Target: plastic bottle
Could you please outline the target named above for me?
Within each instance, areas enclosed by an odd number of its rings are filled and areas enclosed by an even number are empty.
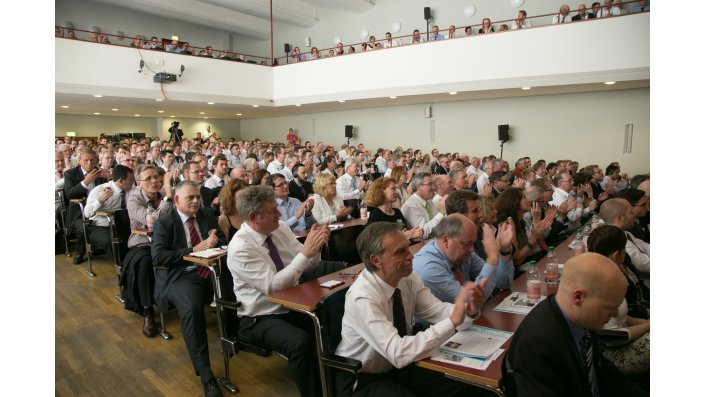
[[[575,255],[579,255],[585,252],[585,245],[583,239],[579,239],[581,240],[576,240],[574,247],[574,253]]]
[[[584,250],[587,251],[587,244],[588,238],[592,230],[592,225],[590,224],[586,224],[584,227],[583,232],[582,239],[583,237],[583,242]]]
[[[599,218],[597,214],[593,212],[593,216],[591,220],[591,230],[595,230],[596,228],[600,226]]]
[[[559,266],[557,258],[555,254],[555,249],[553,246],[549,246],[549,251],[547,255],[547,263],[545,271],[545,276],[546,294],[549,295],[557,292],[560,280]]]
[[[362,219],[366,219],[368,215],[367,207],[364,201],[361,201],[360,208],[360,218]]]
[[[147,210],[146,221],[147,229],[151,231],[153,229],[154,215],[155,210],[153,208],[152,204],[148,202],[147,206]]]
[[[527,298],[529,302],[533,303],[537,303],[541,297],[541,281],[539,273],[536,267],[536,261],[529,261],[529,269],[527,273]]]

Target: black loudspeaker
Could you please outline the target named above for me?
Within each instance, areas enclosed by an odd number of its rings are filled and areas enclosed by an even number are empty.
[[[429,7],[424,7],[424,19],[426,20],[430,20],[432,18],[431,13],[431,8]]]
[[[498,125],[498,137],[501,142],[504,142],[509,141],[510,137],[509,136],[509,125]]]
[[[284,45],[285,53],[289,53],[291,49],[291,48],[290,44],[286,43]]]
[[[348,138],[352,138],[353,136],[353,126],[351,125],[346,125],[345,128],[345,137]]]

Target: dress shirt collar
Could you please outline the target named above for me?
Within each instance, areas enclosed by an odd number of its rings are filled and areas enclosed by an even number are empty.
[[[181,220],[182,224],[184,224],[188,221],[189,217],[183,213],[177,208],[176,210]],[[196,214],[194,214],[193,217],[196,218]]]
[[[557,187],[554,187],[554,193],[557,193],[565,199],[569,198],[570,196],[570,194],[562,189]]]
[[[219,184],[223,179],[217,176],[217,174],[213,173],[215,174],[212,174],[211,178],[215,178],[213,179]]]
[[[380,288],[384,295],[387,299],[391,299],[394,293],[396,288],[388,284],[379,277],[376,273],[377,272],[369,272],[366,268],[365,271],[370,273],[374,281]]]
[[[268,236],[260,233],[253,229],[248,223],[249,222],[243,222],[240,229],[243,233],[249,234],[255,241],[257,244],[261,246],[265,244],[265,240],[266,240]]]
[[[286,202],[284,199],[277,197],[275,199],[277,206],[286,206],[290,205],[291,202],[287,195]]]
[[[562,309],[557,301],[556,304],[567,323],[570,331],[575,343],[579,348],[580,342],[583,337],[585,333],[585,329],[579,326],[572,321],[566,314]]]
[[[422,198],[415,193],[409,197],[407,201],[412,200],[421,206],[425,207],[427,201]]]

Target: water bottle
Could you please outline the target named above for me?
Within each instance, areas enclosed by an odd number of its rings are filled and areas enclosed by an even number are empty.
[[[555,253],[555,249],[553,246],[549,246],[549,251],[547,255],[547,263],[545,271],[545,276],[546,294],[549,295],[557,292],[558,288],[560,275],[558,261]]]
[[[597,214],[593,212],[593,216],[591,220],[591,231],[596,229],[596,228],[600,226],[599,218]]]
[[[585,249],[586,247],[583,239],[579,240],[576,240],[574,247],[574,253],[575,255],[579,255],[585,252]]]
[[[529,261],[529,269],[527,273],[527,298],[529,302],[533,303],[537,303],[541,296],[541,281],[539,273],[536,267],[536,261]]]
[[[361,201],[360,208],[360,218],[362,219],[366,219],[368,215],[367,207],[364,201]]]
[[[588,243],[587,245],[588,239],[588,238],[592,230],[592,226],[591,224],[587,224],[584,226],[582,238],[583,238],[583,246],[585,251],[587,251]]]
[[[147,206],[146,225],[148,230],[153,230],[154,214],[155,211],[151,203],[148,203]]]

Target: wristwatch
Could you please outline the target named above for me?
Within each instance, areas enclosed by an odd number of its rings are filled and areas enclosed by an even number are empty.
[[[534,246],[535,245],[529,242],[528,242],[524,245],[530,249],[533,249]]]
[[[511,245],[509,251],[503,252],[504,251],[500,251],[500,254],[503,256],[512,255],[514,251],[513,245],[512,247]]]
[[[163,199],[163,202],[168,202],[173,203],[173,200],[170,198],[165,196]]]

